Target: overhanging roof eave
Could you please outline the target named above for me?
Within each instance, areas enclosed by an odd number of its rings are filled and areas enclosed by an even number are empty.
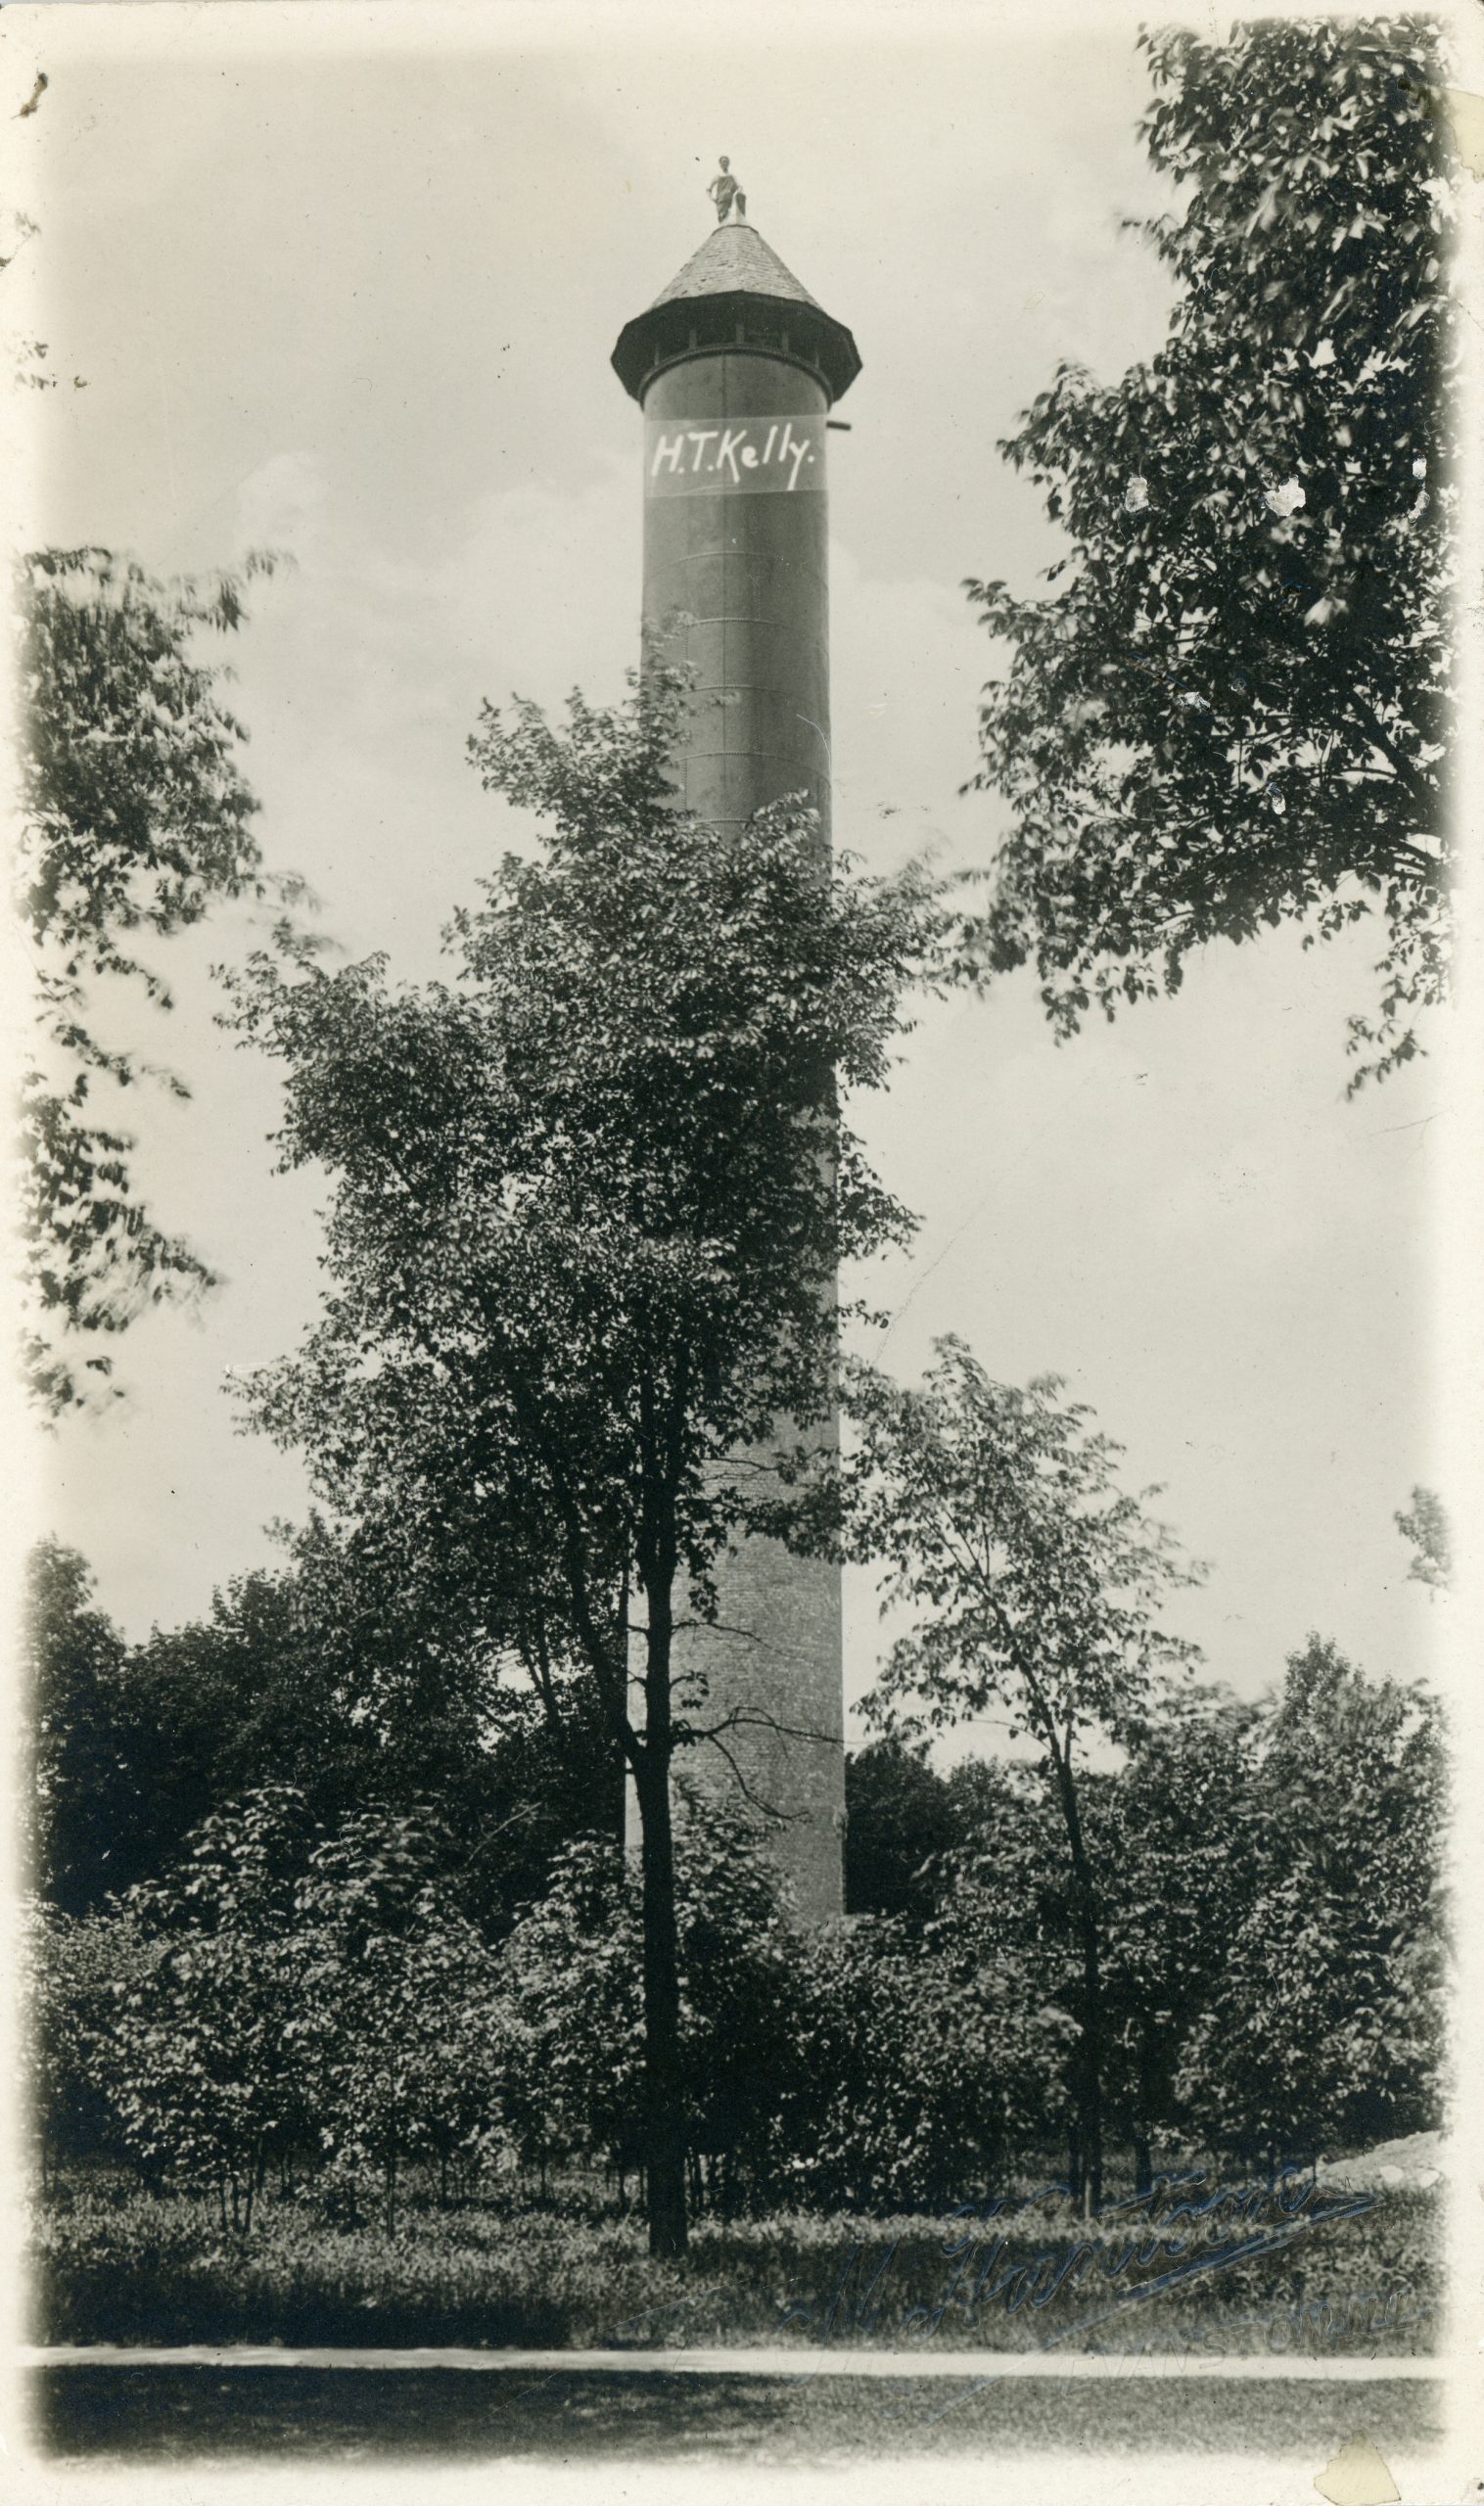
[[[781,349],[775,341],[758,340],[754,345],[763,352],[780,353],[822,374],[832,400],[838,399],[862,369],[852,333],[811,302],[757,294],[750,291],[718,292],[695,298],[672,298],[647,308],[623,328],[610,360],[629,395],[640,400],[649,378],[663,365],[692,352],[690,345],[666,347],[682,332],[700,331],[703,313],[719,322],[750,316],[787,334],[789,346]],[[696,338],[696,348],[724,348],[724,341],[709,342]]]

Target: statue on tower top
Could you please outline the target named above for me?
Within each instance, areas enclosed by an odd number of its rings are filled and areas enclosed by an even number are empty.
[[[719,223],[725,222],[735,204],[738,219],[746,219],[746,198],[736,178],[729,170],[729,159],[723,155],[719,160],[720,171],[706,188],[716,207]]]

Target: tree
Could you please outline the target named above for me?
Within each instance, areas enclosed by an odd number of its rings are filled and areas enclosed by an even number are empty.
[[[687,1793],[682,1783],[676,1802],[677,1941],[686,2147],[695,2195],[708,2166],[714,2200],[729,2214],[746,2184],[754,2200],[768,2188],[778,2154],[779,2117],[796,2068],[801,2026],[801,1952],[760,1822],[736,1799]],[[623,2178],[645,2150],[642,1884],[620,1847],[589,1836],[575,1840],[558,1859],[549,1889],[515,1927],[502,1953],[503,2103],[524,2159],[544,2171],[553,2158],[604,2156]]]
[[[93,1603],[93,1576],[79,1554],[49,1538],[38,1543],[27,1562],[27,1589],[22,1633],[30,1766],[22,1822],[31,1883],[45,1903],[75,1917],[95,1906],[115,1881],[109,1856],[125,1840],[121,1880],[129,1878],[126,1841],[139,1812],[139,1796],[119,1694],[126,1648],[118,1630]]]
[[[1362,2143],[1438,2124],[1443,2035],[1444,1903],[1440,1864],[1447,1783],[1436,1705],[1418,1687],[1365,1678],[1329,1642],[1315,1637],[1289,1660],[1283,1692],[1258,1736],[1259,1862],[1248,1911],[1230,1932],[1217,1985],[1185,2047],[1180,2087],[1192,2114],[1217,2142],[1268,2158]]]
[[[270,565],[253,557],[240,575],[163,583],[100,547],[35,553],[19,566],[20,697],[23,725],[18,902],[35,954],[38,1047],[22,1085],[23,1143],[27,1161],[22,1209],[34,1314],[23,1344],[29,1384],[43,1410],[56,1414],[86,1398],[81,1376],[108,1377],[112,1365],[99,1336],[118,1333],[149,1303],[201,1291],[213,1277],[204,1260],[154,1221],[131,1176],[129,1137],[92,1115],[94,1081],[132,1087],[147,1071],[134,1050],[106,1043],[96,1030],[89,987],[103,978],[140,985],[158,1006],[170,1006],[167,983],[134,954],[135,933],[168,936],[199,920],[219,899],[297,893],[297,882],[269,879],[251,822],[258,805],[239,772],[245,728],[220,700],[221,667],[202,662],[193,648],[198,629],[230,634],[243,625],[243,581]],[[176,1076],[153,1072],[179,1096],[188,1092]]]
[[[866,1710],[887,1730],[942,1729],[1003,1705],[1010,1737],[1029,1737],[1064,1833],[1072,1877],[1082,1973],[1075,2176],[1090,2212],[1101,2200],[1105,2030],[1100,1892],[1082,1814],[1079,1755],[1092,1736],[1116,1743],[1132,1730],[1158,1674],[1189,1663],[1196,1649],[1159,1627],[1154,1612],[1161,1596],[1199,1577],[1182,1562],[1171,1534],[1117,1485],[1118,1445],[1094,1428],[1087,1407],[1065,1402],[1056,1378],[1040,1378],[1023,1391],[992,1382],[962,1341],[947,1337],[921,1389],[902,1389],[871,1369],[858,1370],[847,1401],[859,1445],[847,1486],[846,1539],[854,1555],[881,1563],[884,1605],[917,1612],[913,1625],[896,1641]]]
[[[1190,2036],[1224,1977],[1229,1946],[1258,1894],[1263,1834],[1255,1766],[1261,1711],[1215,1687],[1161,1682],[1122,1726],[1122,1749],[1079,1768],[1076,1787],[1087,1861],[1096,1878],[1105,2130],[1132,2145],[1136,2189],[1150,2189],[1157,2151],[1187,2147],[1186,2114],[1175,2083]],[[1055,2078],[1043,2082],[1043,2121],[1054,2110],[1075,2118],[1086,1994],[1079,1892],[1062,1816],[1043,1773],[1023,1760],[962,1759],[946,1783],[959,1833],[932,1867],[933,1911],[928,1939],[981,1945],[1015,1984],[1022,2007],[1055,2012],[1062,2021]]]
[[[34,1740],[27,1827],[34,1884],[48,1902],[77,1915],[173,1864],[202,1821],[275,1781],[296,1785],[313,1817],[330,1827],[354,1810],[407,1811],[419,1797],[438,1797],[460,1840],[461,1903],[491,1938],[510,1926],[520,1905],[540,1891],[555,1854],[572,1835],[593,1828],[618,1835],[623,1813],[612,1753],[588,1699],[554,1738],[534,1697],[506,1691],[487,1650],[455,1644],[403,1594],[385,1589],[370,1562],[315,1518],[295,1536],[284,1568],[236,1577],[214,1595],[207,1616],[129,1645],[92,1602],[92,1576],[78,1555],[43,1541],[32,1555],[24,1639]]]
[[[398,2193],[409,2161],[434,2158],[445,2201],[455,2165],[472,2174],[501,2136],[496,1959],[458,1904],[448,1878],[449,1842],[443,1822],[428,1802],[399,1811],[352,1814],[314,1845],[295,1897],[299,1988],[292,2031],[295,2057],[323,2150],[352,2201],[367,2170],[379,2177],[387,2233],[394,2231]]]
[[[769,1855],[769,1828],[736,1795],[709,1796],[685,1786],[682,1776],[677,1846],[683,1909],[680,1927],[693,2187],[699,2197],[703,2169],[708,2167],[716,2204],[727,2216],[738,2206],[745,2183],[754,2206],[763,2207],[774,2180],[779,2121],[800,2040],[805,1989],[799,1926],[789,1892]]]
[[[1409,1580],[1419,1581],[1434,1591],[1448,1591],[1453,1575],[1453,1547],[1450,1521],[1439,1496],[1423,1486],[1413,1487],[1410,1510],[1396,1513],[1396,1526],[1414,1551],[1408,1571]]]
[[[865,1916],[848,1926],[830,1926],[806,1943],[802,2002],[794,2055],[785,2077],[781,2120],[786,2188],[822,2208],[875,2212],[953,2204],[995,2181],[1008,2156],[1044,2136],[1061,2118],[1065,2039],[1073,2022],[1032,1989],[1020,1959],[1006,1954],[981,1899],[967,1906],[951,1896],[922,1935],[898,1918]]]
[[[92,1602],[92,1574],[79,1555],[44,1539],[31,1555],[25,1633],[33,1748],[32,1845],[35,1886],[47,1900],[76,1915],[170,1866],[201,1822],[266,1783],[301,1783],[317,1811],[328,1814],[388,1771],[346,1663],[347,1630],[332,1628],[301,1572],[242,1576],[214,1595],[209,1616],[129,1646]]]
[[[147,1984],[153,1958],[152,1948],[128,1918],[114,1910],[73,1918],[33,1895],[21,1906],[20,2044],[27,2092],[28,2119],[44,2192],[53,2188],[63,2159],[117,2151],[117,2016],[120,1997]]]
[[[460,1905],[461,1855],[442,1819],[426,1803],[349,1813],[325,1828],[297,1787],[274,1783],[205,1818],[171,1865],[79,1921],[38,1906],[29,1927],[27,1991],[40,2143],[45,2158],[100,2146],[120,2149],[149,2180],[216,2192],[224,2228],[249,2229],[271,2162],[308,2164],[327,2198],[360,2209],[368,2174],[378,2179],[389,2233],[409,2162],[433,2161],[445,2197],[456,2168],[470,2176],[503,2133],[497,1955]]]
[[[541,1892],[556,1853],[577,1833],[623,1832],[622,1771],[587,1674],[578,1662],[552,1680],[552,1716],[533,1688],[515,1686],[481,1603],[487,1598],[450,1542],[433,1563],[423,1552],[409,1555],[402,1524],[331,1525],[315,1514],[290,1542],[294,1643],[254,1715],[258,1746],[292,1747],[296,1777],[329,1818],[370,1801],[394,1810],[422,1796],[441,1800],[466,1850],[463,1903],[491,1936],[508,1927],[522,1904]]]
[[[929,1763],[925,1748],[910,1748],[895,1739],[875,1740],[846,1759],[847,1819],[845,1868],[847,1913],[904,1916],[921,1922],[934,1903],[933,1862],[958,1840],[961,1826],[950,1784]]]
[[[148,1949],[118,1986],[113,2037],[105,2052],[105,2076],[129,2153],[144,2169],[217,2194],[223,2228],[249,2228],[272,2154],[304,2139],[303,2076],[296,2039],[301,1962],[295,1902],[308,1829],[301,1798],[290,1787],[266,1787],[239,1806],[204,1821],[178,1867],[160,1879],[140,1882],[119,1901],[125,1938],[142,1935]]]
[[[1127,1756],[1118,1768],[1100,1770],[1085,1789],[1091,1857],[1100,1876],[1111,2110],[1121,2117],[1133,2146],[1136,2190],[1150,2189],[1156,2144],[1181,2140],[1185,2119],[1177,2082],[1192,2030],[1200,2025],[1223,1981],[1232,1940],[1250,1914],[1260,1883],[1264,1831],[1255,1764],[1260,1710],[1214,1687],[1165,1688],[1126,1733]]]
[[[1225,45],[1175,30],[1140,35],[1157,91],[1140,128],[1153,166],[1187,189],[1183,209],[1144,226],[1178,289],[1164,347],[1111,388],[1065,364],[1000,452],[1039,487],[1071,544],[1047,572],[1054,593],[1020,600],[999,581],[967,585],[987,628],[1010,647],[1007,671],[984,690],[978,788],[1000,794],[1014,812],[988,911],[969,931],[969,961],[985,976],[1036,961],[1044,1007],[1060,1034],[1075,1032],[1086,1010],[1179,988],[1190,951],[1293,920],[1311,945],[1368,915],[1385,923],[1379,1009],[1350,1020],[1350,1050],[1368,1053],[1351,1087],[1416,1051],[1415,1014],[1443,993],[1449,925],[1442,778],[1450,714],[1446,605],[1450,576],[1446,130],[1436,32],[1422,21],[1333,19],[1239,24]]]
[[[318,1161],[332,1177],[327,1264],[335,1289],[302,1348],[249,1387],[251,1415],[273,1436],[303,1451],[323,1501],[511,1670],[559,1731],[589,1692],[633,1781],[642,1835],[649,2232],[659,2253],[685,2244],[684,2143],[671,1770],[675,1753],[709,1740],[725,1752],[735,1716],[707,1717],[700,1679],[676,1680],[676,1610],[714,1613],[716,1561],[761,1515],[780,1419],[805,1430],[829,1415],[836,1345],[837,1266],[904,1232],[907,1217],[881,1189],[838,1108],[836,1091],[884,1079],[903,988],[938,941],[940,908],[919,877],[875,883],[826,859],[812,814],[780,806],[723,842],[677,807],[670,767],[688,692],[680,675],[656,671],[627,708],[597,712],[574,696],[565,731],[526,705],[508,722],[490,708],[473,752],[487,786],[534,816],[532,854],[507,856],[478,909],[454,921],[459,983],[394,991],[380,959],[330,976],[258,957],[239,991],[241,1028],[286,1065],[285,1164]]]
[[[575,2156],[607,2158],[623,2178],[644,2146],[643,1921],[621,1845],[579,1836],[557,1857],[546,1892],[524,1911],[505,1945],[501,1971],[502,2106],[521,2162],[538,2171],[544,2193],[549,2166]]]

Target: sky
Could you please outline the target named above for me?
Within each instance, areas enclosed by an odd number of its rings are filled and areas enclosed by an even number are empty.
[[[618,698],[638,646],[641,421],[607,363],[616,336],[706,237],[717,156],[730,155],[759,233],[857,340],[864,362],[830,446],[835,840],[881,867],[929,843],[946,868],[986,863],[1000,820],[960,787],[975,769],[976,697],[995,658],[960,585],[968,575],[1030,590],[1060,545],[1035,495],[995,451],[1064,357],[1110,381],[1160,343],[1168,281],[1129,222],[1170,206],[1135,136],[1147,86],[1130,13],[1112,0],[1090,18],[872,14],[465,10],[242,9],[3,13],[0,74],[7,129],[45,51],[50,86],[18,141],[19,198],[36,223],[16,287],[64,385],[28,397],[19,522],[28,543],[101,541],[166,575],[286,550],[231,654],[268,859],[309,879],[334,959],[380,951],[410,980],[438,970],[441,930],[515,831],[463,755],[484,699]],[[952,1330],[1001,1378],[1059,1372],[1127,1449],[1127,1470],[1211,1573],[1170,1612],[1218,1677],[1254,1694],[1316,1628],[1375,1672],[1425,1674],[1439,1624],[1393,1522],[1414,1482],[1436,1484],[1434,1244],[1439,1178],[1460,1114],[1446,1054],[1346,1101],[1345,1014],[1367,1002],[1376,933],[1306,953],[1291,932],[1192,963],[1183,993],[1057,1047],[1027,974],[928,1008],[887,1093],[855,1109],[882,1176],[921,1217],[914,1244],[867,1282],[893,1316],[879,1357],[910,1376]],[[209,966],[256,944],[246,911],[156,951],[177,993],[169,1017],[113,1001],[107,1014],[190,1082],[191,1102],[135,1091],[138,1166],[155,1205],[224,1276],[200,1312],[153,1315],[118,1345],[124,1398],[35,1448],[34,1515],[91,1560],[102,1602],[132,1637],[204,1611],[216,1585],[276,1555],[267,1526],[306,1506],[297,1462],[237,1431],[226,1378],[292,1346],[319,1294],[315,1179],[274,1173],[275,1077],[217,1028]],[[879,1635],[868,1578],[848,1586],[847,1695],[869,1687]]]

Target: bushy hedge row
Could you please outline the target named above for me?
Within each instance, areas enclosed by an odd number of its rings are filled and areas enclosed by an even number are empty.
[[[299,2185],[327,2218],[394,2220],[414,2174],[455,2197],[519,2168],[542,2179],[551,2165],[608,2165],[624,2184],[642,2163],[641,1948],[634,1878],[616,1848],[581,1839],[560,1857],[550,1889],[495,1947],[460,1908],[444,1838],[425,1816],[354,1817],[326,1837],[308,1828],[300,1795],[278,1787],[206,1822],[174,1874],[137,1886],[102,1914],[73,1919],[35,1909],[29,1958],[36,2104],[50,2162],[92,2152],[127,2161],[150,2188],[212,2194],[223,2230],[249,2227],[266,2185]],[[898,1923],[871,1920],[806,1936],[784,1916],[770,1867],[738,1815],[711,1802],[679,1824],[685,2057],[695,2195],[731,2215],[748,2206],[938,2204],[991,2181],[1016,2150],[1055,2132],[1065,2017],[1027,2003],[995,1961],[923,1955]]]
[[[211,2194],[223,2231],[247,2229],[268,2185],[311,2197],[320,2218],[352,2226],[377,2212],[390,2229],[413,2190],[456,2200],[521,2172],[543,2188],[550,2168],[610,2169],[621,2207],[643,2159],[642,1950],[636,1878],[616,1846],[581,1838],[559,1854],[545,1892],[493,1939],[470,1912],[458,1841],[427,1810],[355,1814],[324,1830],[296,1788],[278,1786],[204,1821],[175,1869],[81,1918],[34,1908],[28,1958],[36,2113],[48,2166],[92,2154],[127,2163],[152,2190]],[[677,1820],[683,2032],[694,2211],[943,2208],[1064,2149],[1079,2027],[1058,1934],[1014,1935],[993,1846],[959,1858],[928,1922],[874,1916],[805,1933],[786,1917],[773,1865],[740,1810],[710,1798]],[[1289,2111],[1344,2117],[1364,2094],[1396,2130],[1425,2125],[1433,2054],[1408,2011],[1431,2023],[1428,1990],[1394,1954],[1381,1972],[1322,1960],[1316,1949],[1294,1965],[1318,2053],[1288,2013]],[[1143,2162],[1208,2140],[1241,2151],[1244,2081],[1263,2124],[1246,2157],[1292,2154],[1246,2053],[1226,2084],[1203,2018],[1188,2041],[1207,2047],[1200,2099],[1170,2126],[1140,2122]],[[1356,2020],[1337,2054],[1315,2015],[1354,1988]]]

